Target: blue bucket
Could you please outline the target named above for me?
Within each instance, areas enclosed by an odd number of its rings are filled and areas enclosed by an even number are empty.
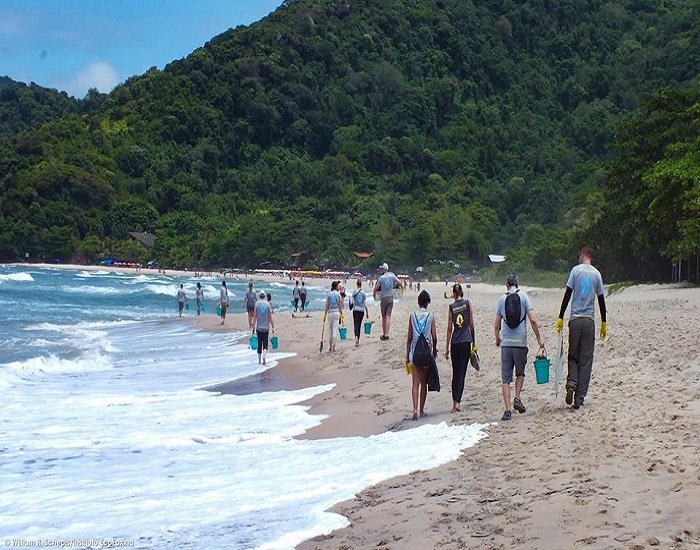
[[[258,339],[256,335],[254,335],[249,338],[249,343],[252,350],[256,350],[257,352],[258,343]]]
[[[273,350],[277,349],[278,347],[278,337],[277,335],[273,335],[271,338],[271,346]]]
[[[546,357],[537,357],[534,362],[535,372],[536,376],[536,380],[538,384],[544,384],[549,382],[550,359]]]
[[[339,330],[340,340],[346,340],[347,334],[347,327],[340,327]]]

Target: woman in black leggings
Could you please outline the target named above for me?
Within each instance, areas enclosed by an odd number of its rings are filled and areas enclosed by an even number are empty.
[[[458,283],[453,286],[453,297],[455,301],[449,306],[447,330],[445,358],[449,359],[451,352],[453,373],[452,380],[452,393],[453,403],[452,412],[462,412],[460,405],[464,389],[467,372],[473,347],[475,347],[475,340],[473,314],[470,300],[464,300],[462,286]]]
[[[362,288],[362,281],[358,277],[357,282],[357,287],[350,299],[350,308],[353,312],[354,331],[355,339],[355,347],[359,346],[360,331],[362,326],[362,321],[365,317],[369,320],[369,314],[366,302],[366,296]]]

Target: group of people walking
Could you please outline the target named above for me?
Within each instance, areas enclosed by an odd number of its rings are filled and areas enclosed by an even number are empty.
[[[595,300],[599,305],[601,318],[600,337],[603,341],[607,335],[607,318],[602,277],[599,271],[591,265],[592,253],[588,244],[579,249],[579,263],[571,270],[555,327],[557,334],[563,330],[565,312],[571,302],[568,348],[568,367],[565,402],[576,410],[582,406],[588,391],[592,370],[595,340]],[[494,325],[495,345],[501,349],[501,373],[502,393],[505,409],[501,420],[511,420],[513,408],[519,413],[527,412],[521,397],[528,354],[526,320],[529,320],[542,354],[545,347],[531,301],[526,292],[520,289],[517,275],[509,274],[506,280],[506,293],[500,296],[497,304]],[[412,388],[413,420],[424,415],[431,370],[436,368],[438,352],[435,317],[428,309],[430,294],[424,290],[418,296],[418,309],[410,315],[406,345],[406,364],[412,375]],[[461,284],[455,284],[452,289],[453,302],[448,310],[445,358],[452,360],[452,412],[461,411],[461,402],[470,361],[477,350],[472,306],[469,300],[465,300]],[[417,360],[416,351],[424,338],[432,350],[432,361],[425,360],[423,352]],[[515,390],[511,407],[511,386],[515,377]]]

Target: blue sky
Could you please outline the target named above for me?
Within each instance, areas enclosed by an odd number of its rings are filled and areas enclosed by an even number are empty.
[[[8,76],[14,80],[27,83],[34,82],[42,86],[61,90],[81,99],[92,86],[102,92],[108,92],[117,84],[154,66],[162,68],[169,62],[184,57],[213,37],[239,25],[247,25],[261,19],[279,6],[283,0],[4,0],[0,0],[0,76]]]

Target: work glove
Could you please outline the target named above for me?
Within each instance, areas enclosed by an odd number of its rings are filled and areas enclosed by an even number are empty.
[[[563,319],[561,318],[557,318],[555,325],[556,332],[559,333],[562,331],[563,327]]]
[[[476,344],[472,344],[471,349],[471,355],[474,355],[477,351],[478,349]]]
[[[600,336],[601,340],[605,340],[605,339],[607,335],[607,324],[606,322],[602,322],[600,328]]]
[[[327,319],[327,314],[325,313],[324,312],[323,321],[325,323]]]
[[[344,322],[344,315],[341,314],[340,319],[340,324],[342,325],[346,324]]]

